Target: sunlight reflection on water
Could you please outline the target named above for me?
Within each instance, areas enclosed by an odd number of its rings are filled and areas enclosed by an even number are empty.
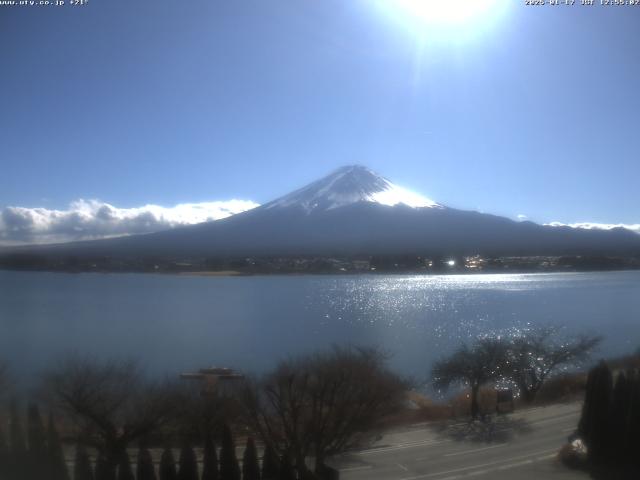
[[[308,310],[323,310],[323,324],[336,326],[347,324],[364,329],[383,346],[390,346],[391,353],[428,350],[435,356],[445,353],[460,343],[479,336],[514,334],[534,324],[554,324],[566,327],[568,331],[596,331],[621,313],[615,310],[606,311],[609,294],[625,293],[615,289],[621,286],[611,284],[594,274],[554,274],[508,274],[474,275],[333,277],[318,284],[318,288],[307,295]],[[594,302],[593,294],[601,298],[600,306],[594,310],[588,306]],[[625,297],[623,304],[629,303],[631,297]],[[637,339],[639,327],[634,333]]]
[[[626,352],[640,347],[640,272],[622,272],[573,274],[513,274],[422,276],[406,275],[202,277],[160,275],[86,274],[78,275],[0,272],[0,351],[6,358],[17,359],[16,368],[28,372],[47,364],[61,352],[72,350],[90,351],[103,356],[126,355],[138,357],[155,371],[175,371],[212,364],[227,365],[249,371],[264,371],[286,356],[344,343],[380,346],[392,354],[392,366],[422,380],[434,359],[451,352],[459,344],[479,336],[515,332],[530,325],[553,324],[564,326],[567,332],[605,333],[603,352]]]

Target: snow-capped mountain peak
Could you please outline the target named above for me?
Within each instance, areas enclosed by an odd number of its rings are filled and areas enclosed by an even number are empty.
[[[287,195],[279,198],[267,204],[263,208],[268,209],[288,207],[298,207],[307,212],[331,210],[356,203],[367,202],[390,206],[402,204],[414,208],[443,208],[441,205],[427,198],[398,186],[367,168],[359,165],[353,165],[340,168],[327,176]]]

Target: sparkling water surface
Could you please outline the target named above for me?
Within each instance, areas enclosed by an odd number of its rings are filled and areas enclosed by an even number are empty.
[[[613,355],[634,351],[640,347],[640,272],[569,273],[424,276],[409,275],[208,277],[175,275],[125,274],[73,274],[0,271],[0,357],[9,362],[15,377],[30,378],[68,352],[90,353],[103,357],[124,356],[138,358],[150,372],[172,374],[211,365],[229,366],[249,372],[261,372],[271,367],[280,359],[336,344],[376,345],[391,353],[391,366],[419,381],[426,379],[432,362],[465,341],[486,333],[502,333],[534,325],[561,324],[569,335],[576,332],[599,333],[606,337],[598,355]]]

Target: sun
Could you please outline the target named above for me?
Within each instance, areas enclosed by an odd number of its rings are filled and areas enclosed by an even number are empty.
[[[469,22],[491,13],[497,6],[500,0],[393,0],[386,2],[390,8],[396,9],[400,13],[428,25],[437,25],[441,26],[450,25],[457,25]]]
[[[379,12],[386,18],[391,19],[404,28],[416,34],[421,38],[429,38],[433,40],[446,40],[461,41],[472,39],[481,33],[489,30],[501,20],[506,12],[510,7],[510,2],[503,0],[367,0],[373,2]]]

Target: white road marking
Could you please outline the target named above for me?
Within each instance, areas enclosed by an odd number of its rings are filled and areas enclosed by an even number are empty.
[[[480,448],[468,450],[446,454],[444,456],[446,457],[457,456],[487,450],[496,448],[501,447],[507,445],[506,443],[502,443],[502,444],[491,445],[491,446]]]
[[[435,452],[429,448],[424,449],[427,456],[408,461],[409,468],[406,464],[395,464],[400,469],[409,473],[399,480],[463,480],[470,477],[476,477],[510,469],[529,465],[556,457],[558,452],[556,448],[514,456],[509,458],[491,459],[491,455],[485,460],[492,460],[485,463],[456,468],[449,470],[418,475],[411,476],[411,465],[415,462],[446,457],[454,457],[495,448],[511,444],[507,442],[469,450],[452,452],[446,454],[436,447]],[[408,436],[401,432],[394,432],[391,437],[385,439],[388,443],[377,448],[370,448],[361,452],[352,451],[350,455],[360,455],[365,456],[380,453],[380,459],[384,461],[387,467],[393,467],[393,452],[401,450],[415,448],[418,453],[421,447],[451,443],[459,443],[452,439],[444,439],[440,436],[436,436],[431,428],[424,428],[426,438],[422,440],[410,440],[405,437],[412,437],[423,429],[413,429]],[[573,420],[579,416],[580,412],[579,408],[563,409],[548,409],[544,406],[526,411],[523,416],[518,414],[510,416],[513,420],[522,421],[532,426],[540,426],[542,430],[547,429],[542,425],[556,423],[549,427],[549,433],[555,432],[555,437],[559,434],[574,431],[576,427],[569,427]],[[346,472],[372,469],[375,471],[384,465],[366,465],[354,466],[340,470]],[[430,426],[430,422],[413,424],[414,427]],[[509,455],[502,449],[500,458]],[[528,415],[535,410],[540,410],[544,412]],[[505,430],[515,430],[507,425]],[[457,425],[466,425],[466,421]],[[406,441],[401,441],[404,435]],[[433,433],[426,433],[429,429]],[[450,467],[456,467],[455,463]]]
[[[557,422],[565,420],[567,420],[571,417],[577,417],[579,414],[579,412],[575,412],[567,414],[566,414],[553,417],[545,419],[534,421],[529,422],[529,423],[537,425],[552,422]]]
[[[350,472],[355,471],[372,469],[373,467],[370,465],[367,465],[363,466],[353,467],[343,468],[339,468],[340,472]]]
[[[359,455],[369,455],[386,452],[392,451],[423,446],[428,446],[441,444],[445,443],[449,443],[452,441],[450,440],[432,441],[423,441],[400,444],[391,446],[378,448],[374,448],[357,452],[354,452],[354,454]]]
[[[434,458],[430,456],[431,457],[420,457],[415,459],[415,460],[413,461],[418,462],[422,461],[427,460]]]
[[[524,455],[496,461],[449,470],[440,472],[436,472],[428,474],[410,477],[405,477],[399,480],[416,480],[430,478],[448,474],[480,469],[483,467],[494,466],[499,465],[505,462],[527,458],[534,457],[536,458],[542,454],[546,454],[557,451],[555,449],[549,449]],[[451,478],[458,478],[458,475],[453,477],[449,477],[440,480],[448,480]]]
[[[520,462],[504,465],[497,467],[497,470],[505,470],[520,466],[527,465],[533,463],[534,459],[529,459]]]
[[[436,445],[453,442],[452,440],[448,440],[428,440],[409,442],[386,446],[387,447],[373,448],[357,452],[352,452],[356,455],[373,455],[379,453],[390,452],[405,449],[426,446]],[[548,419],[539,420],[531,423],[536,424],[540,424],[552,422],[556,422],[566,417],[577,415],[578,412],[563,415]],[[463,453],[447,454],[446,456],[455,456]],[[420,458],[419,460],[423,460],[426,458]],[[489,447],[494,448],[495,446]]]
[[[507,469],[530,464],[535,462],[532,460],[528,460],[516,463],[492,469],[476,470],[463,475],[457,475],[445,477],[438,480],[454,480],[487,474],[488,474],[497,470],[507,470]],[[552,458],[556,456],[556,454],[549,455],[543,456],[535,458],[535,461],[540,461]]]
[[[490,470],[476,470],[478,471],[471,472],[466,476],[475,476],[485,474],[490,472]]]
[[[453,440],[421,440],[421,441],[401,443],[378,448],[372,448],[358,452],[354,452],[355,455],[373,455],[377,453],[388,452],[392,452],[398,450],[402,450],[406,448],[423,447],[421,446],[437,445],[450,442]],[[563,419],[574,416],[577,416],[579,412],[574,412],[562,415],[551,418],[530,422],[532,424],[538,425],[551,422],[556,422]],[[508,429],[503,429],[501,431],[505,431]]]
[[[539,461],[545,460],[557,457],[557,453],[553,453],[553,454],[537,457],[536,460]]]

